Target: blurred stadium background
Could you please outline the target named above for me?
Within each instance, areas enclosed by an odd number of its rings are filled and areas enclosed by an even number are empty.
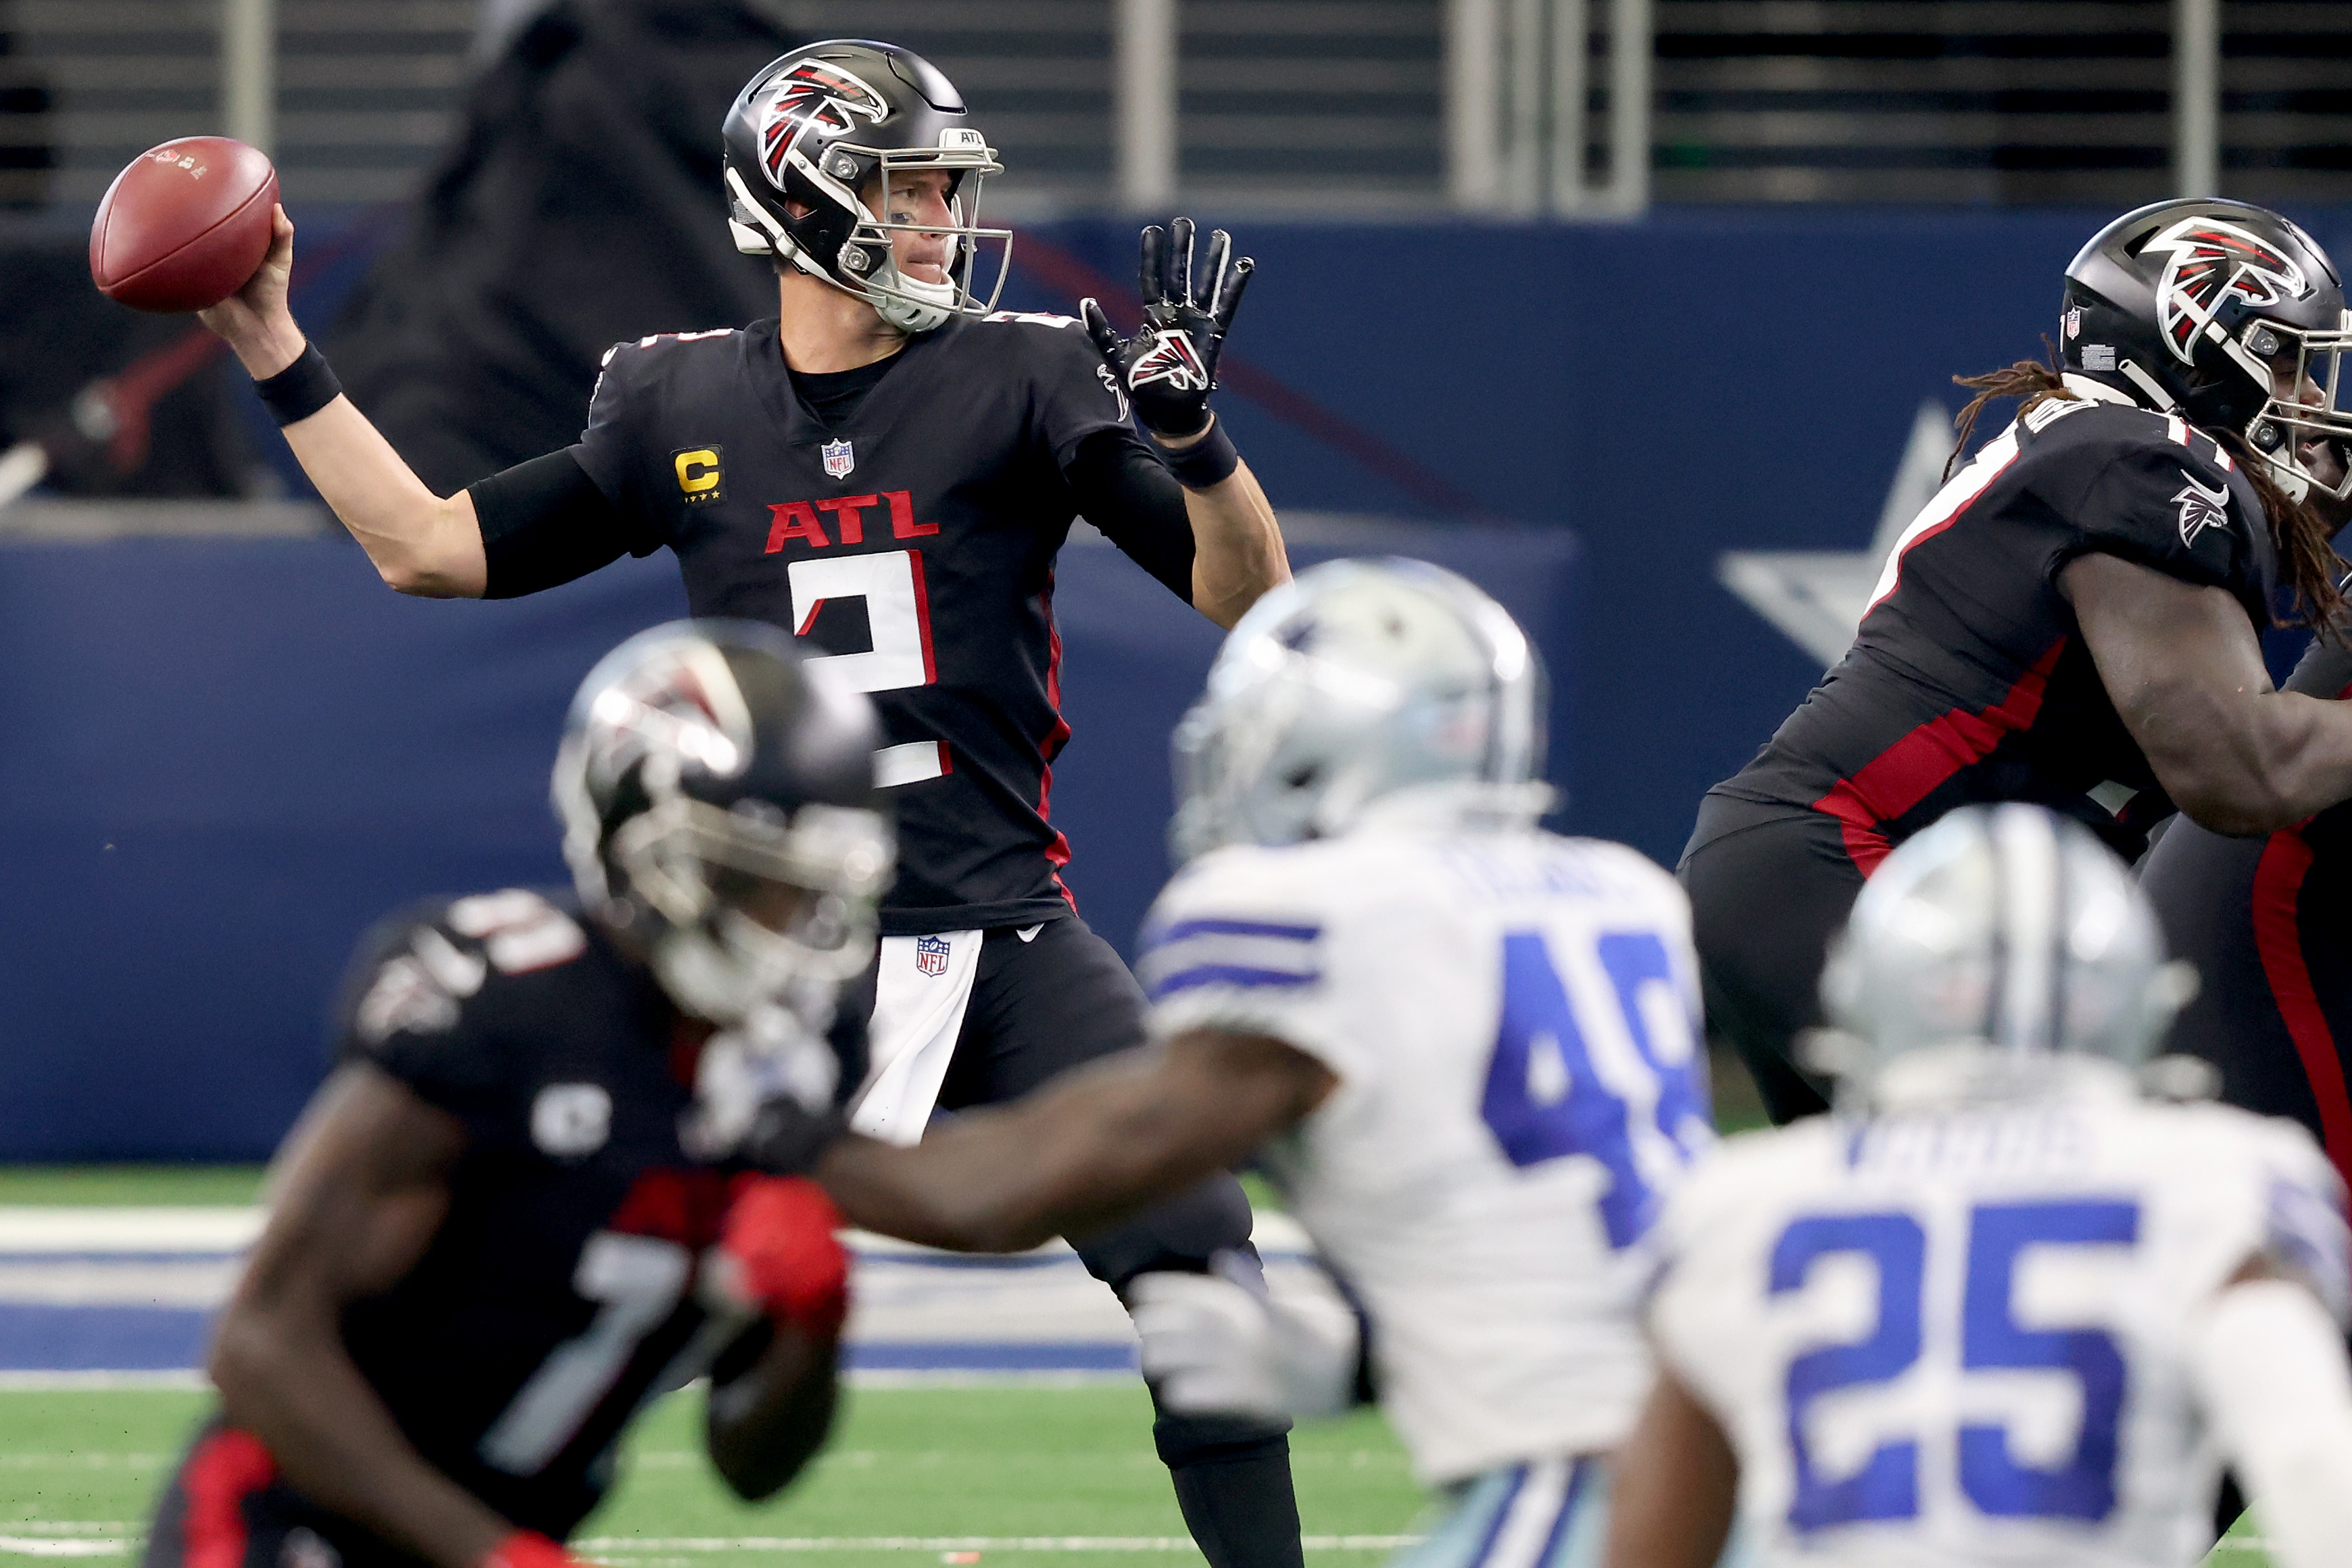
[[[1182,211],[1232,226],[1262,265],[1231,354],[1222,406],[1305,552],[1392,548],[1452,560],[1493,584],[1538,632],[1557,683],[1554,768],[1570,825],[1675,859],[1699,794],[1756,745],[1841,647],[1885,529],[1917,502],[1943,458],[1951,376],[2038,352],[2064,260],[2106,215],[2171,192],[2218,190],[2285,206],[2340,250],[2352,227],[2352,5],[2251,0],[0,0],[0,496],[41,481],[0,514],[0,1159],[258,1158],[320,1073],[319,1025],[352,936],[383,909],[423,892],[559,876],[539,783],[564,693],[598,648],[678,604],[667,565],[648,562],[520,605],[435,605],[386,595],[318,508],[232,364],[186,320],[134,317],[88,287],[81,253],[94,202],[131,153],[173,135],[226,131],[272,151],[301,233],[298,308],[360,401],[444,491],[572,438],[602,347],[624,336],[743,321],[773,308],[764,266],[729,250],[715,196],[717,116],[749,70],[797,40],[884,35],[929,53],[960,83],[1009,168],[989,199],[1020,231],[1007,305],[1066,311],[1089,292],[1123,307],[1138,219]],[[1164,871],[1165,736],[1213,641],[1097,544],[1079,543],[1063,574],[1075,743],[1055,783],[1086,912],[1122,943]]]
[[[2039,353],[2064,261],[2106,216],[2162,195],[2216,191],[2285,207],[2340,257],[2352,248],[2352,5],[2260,0],[0,0],[0,1162],[257,1161],[324,1069],[320,1030],[341,959],[366,921],[415,894],[561,877],[541,784],[565,697],[597,651],[680,604],[660,559],[511,605],[423,604],[389,595],[310,497],[234,366],[184,321],[132,317],[89,289],[81,255],[95,201],[129,156],[171,136],[226,132],[273,152],[300,233],[297,310],[417,468],[446,489],[570,440],[606,342],[743,321],[773,308],[763,264],[729,252],[717,199],[717,119],[740,79],[793,42],[883,36],[924,51],[960,84],[1009,169],[988,196],[1019,231],[1008,306],[1067,310],[1087,292],[1129,301],[1135,224],[1180,211],[1231,227],[1262,268],[1238,325],[1221,407],[1291,529],[1300,556],[1391,549],[1446,561],[1490,585],[1536,630],[1555,677],[1554,771],[1572,828],[1626,839],[1671,865],[1703,789],[1741,762],[1836,655],[1889,535],[1930,488],[1948,447],[1949,377]],[[1082,909],[1122,944],[1164,871],[1165,731],[1204,668],[1214,636],[1097,542],[1066,555],[1059,594],[1075,742],[1054,782]],[[131,1283],[76,1299],[37,1229],[0,1239],[0,1366],[111,1366],[119,1351],[67,1352],[42,1304],[194,1310],[215,1285]],[[33,1170],[0,1181],[0,1202],[250,1198],[250,1178],[66,1176]],[[1392,1449],[1331,1462],[1381,1468],[1401,1498]],[[177,1257],[218,1269],[219,1237]]]

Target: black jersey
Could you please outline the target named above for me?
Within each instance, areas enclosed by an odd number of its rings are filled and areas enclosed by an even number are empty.
[[[877,769],[898,804],[899,877],[884,907],[884,931],[898,935],[1031,923],[1067,912],[1067,841],[1049,822],[1052,763],[1071,733],[1059,710],[1060,644],[1053,616],[1054,563],[1076,510],[1065,471],[1087,437],[1112,430],[1133,441],[1125,402],[1079,323],[1059,317],[1006,313],[958,321],[910,339],[874,385],[829,425],[793,389],[773,323],[625,343],[608,354],[575,458],[635,531],[626,548],[641,556],[667,544],[679,557],[692,613],[764,619],[805,639],[876,701],[888,737]]]
[[[2193,584],[2227,589],[2258,627],[2269,623],[2275,551],[2254,487],[2210,437],[2179,419],[2107,402],[2054,398],[2032,407],[1954,477],[1906,530],[1886,564],[1851,650],[1744,770],[1711,792],[1727,805],[1704,816],[1697,844],[1766,812],[1823,812],[1838,820],[1848,854],[1866,875],[1893,846],[1958,805],[2012,801],[2041,803],[2084,821],[2129,858],[2144,849],[2146,828],[2170,811],[2144,754],[2116,712],[2056,579],[2063,566],[2085,552],[2111,553]]]
[[[456,900],[386,924],[363,950],[343,1006],[342,1051],[375,1064],[464,1123],[467,1138],[446,1217],[422,1259],[395,1287],[346,1309],[342,1333],[350,1356],[422,1456],[509,1520],[561,1539],[594,1505],[608,1479],[614,1439],[647,1394],[686,1383],[731,1342],[741,1354],[755,1347],[765,1320],[709,1314],[695,1294],[698,1259],[717,1239],[726,1197],[724,1174],[685,1155],[677,1131],[691,1093],[673,1067],[674,1012],[646,971],[623,958],[597,927],[535,893],[512,890]]]

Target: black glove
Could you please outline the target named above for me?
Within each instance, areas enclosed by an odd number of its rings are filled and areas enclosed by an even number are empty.
[[[1213,232],[1202,289],[1196,295],[1192,266],[1193,226],[1189,218],[1178,216],[1165,232],[1156,224],[1141,231],[1139,292],[1144,303],[1145,327],[1133,341],[1121,341],[1094,298],[1082,301],[1082,314],[1089,334],[1149,431],[1174,440],[1199,435],[1209,424],[1207,399],[1213,385],[1220,350],[1255,264],[1251,258],[1231,258],[1231,237],[1223,229]]]
[[[735,1158],[750,1168],[773,1176],[805,1175],[817,1163],[826,1148],[846,1131],[846,1118],[837,1109],[814,1113],[786,1095],[763,1101],[734,1152]]]

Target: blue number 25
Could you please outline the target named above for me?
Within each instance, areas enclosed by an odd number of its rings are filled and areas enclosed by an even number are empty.
[[[1959,1426],[1957,1444],[1960,1490],[1980,1511],[1997,1517],[2103,1520],[2112,1511],[2126,1365],[2112,1336],[2098,1328],[2031,1330],[2014,1317],[2014,1274],[2018,1256],[2028,1246],[2130,1245],[2137,1239],[2138,1205],[2126,1202],[2066,1201],[1981,1205],[1972,1210],[1961,1316],[1962,1370],[2053,1370],[2073,1374],[2082,1388],[2082,1420],[2073,1458],[2052,1470],[2020,1464],[2011,1457],[2006,1427],[1975,1421]],[[1843,1253],[1867,1256],[1878,1271],[1878,1322],[1868,1340],[1811,1349],[1790,1362],[1785,1385],[1795,1482],[1789,1520],[1801,1531],[1864,1521],[1911,1518],[1918,1512],[1918,1443],[1909,1439],[1882,1444],[1853,1476],[1828,1481],[1817,1472],[1803,1433],[1810,1402],[1841,1388],[1887,1382],[1909,1368],[1920,1356],[1925,1234],[1917,1220],[1906,1213],[1801,1217],[1784,1229],[1770,1258],[1769,1291],[1776,1295],[1801,1289],[1816,1259]]]

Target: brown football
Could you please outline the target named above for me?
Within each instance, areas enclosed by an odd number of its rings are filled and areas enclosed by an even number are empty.
[[[186,312],[211,307],[236,291],[254,275],[269,249],[278,183],[273,165],[264,153],[232,138],[204,136],[171,141],[141,154],[118,175],[97,208],[89,251],[91,276],[100,291],[121,304],[147,312]]]

